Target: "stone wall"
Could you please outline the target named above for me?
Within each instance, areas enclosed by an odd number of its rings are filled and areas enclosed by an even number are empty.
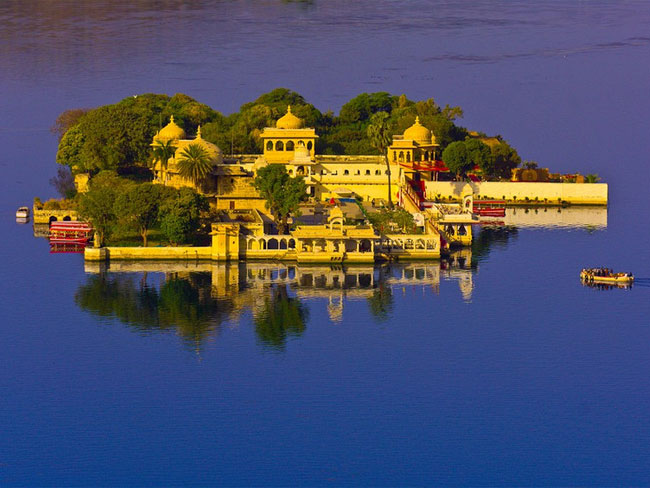
[[[473,194],[475,199],[490,199],[505,200],[509,203],[534,204],[534,203],[554,205],[565,203],[584,205],[607,205],[608,199],[608,185],[604,183],[584,184],[574,183],[510,182],[425,182],[426,198],[430,200],[440,199],[460,201],[463,195]]]

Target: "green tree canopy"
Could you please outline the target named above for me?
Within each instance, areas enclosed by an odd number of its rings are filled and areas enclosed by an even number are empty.
[[[191,188],[183,187],[173,192],[173,194],[167,197],[160,207],[160,229],[164,236],[174,245],[182,243],[189,242],[200,226],[201,215],[209,209],[208,200],[203,196],[199,194]]]
[[[494,170],[492,175],[501,178],[510,179],[512,175],[512,170],[516,168],[520,165],[522,160],[515,149],[511,147],[506,141],[500,141],[500,143],[491,147],[494,164]]]
[[[136,228],[142,238],[144,247],[147,247],[148,231],[157,223],[159,216],[159,210],[161,202],[169,192],[166,187],[149,183],[145,183],[138,185],[132,185],[117,197],[115,204],[115,211],[119,219],[128,225]]]
[[[306,189],[306,185],[303,177],[299,176],[293,177],[289,176],[284,165],[269,165],[259,169],[253,183],[255,187],[266,200],[266,206],[274,217],[280,234],[284,234],[287,228],[289,216],[298,212],[299,204],[307,199]]]
[[[458,175],[463,175],[473,167],[473,163],[467,149],[467,147],[463,141],[456,141],[449,144],[444,150],[441,157],[449,169]]]
[[[169,159],[174,156],[176,149],[174,140],[160,141],[157,140],[155,145],[152,147],[151,158],[151,165],[154,166],[156,162],[160,162],[162,168],[165,169],[167,168]]]
[[[206,149],[195,143],[191,143],[184,148],[177,157],[177,166],[180,176],[193,182],[198,187],[202,186],[211,172],[214,166],[214,162]]]
[[[477,139],[469,139],[464,142],[468,156],[473,166],[478,165],[481,169],[484,175],[489,176],[494,173],[493,157],[489,146]]]
[[[367,128],[367,134],[371,144],[378,152],[384,158],[387,170],[386,171],[388,182],[388,193],[387,198],[389,209],[393,206],[392,200],[391,179],[391,174],[390,165],[386,153],[387,149],[392,141],[392,137],[388,120],[390,115],[387,112],[381,111],[372,115],[370,119],[370,123]]]
[[[96,245],[100,246],[104,246],[115,230],[118,224],[118,212],[117,214],[115,203],[120,194],[133,184],[119,177],[115,172],[109,171],[104,171],[95,176],[90,182],[90,187],[88,191],[78,195],[78,209],[79,213],[82,218],[91,222],[96,233],[97,239]]]
[[[150,153],[150,144],[156,132],[174,115],[178,123],[188,132],[194,132],[198,125],[219,119],[221,115],[208,107],[185,95],[179,94],[170,97],[166,95],[146,94],[126,98],[116,104],[103,106],[89,111],[79,116],[75,124],[70,127],[61,138],[56,159],[58,163],[69,166],[75,174],[81,172],[97,173],[102,170],[111,170],[121,172],[133,166],[146,166]]]

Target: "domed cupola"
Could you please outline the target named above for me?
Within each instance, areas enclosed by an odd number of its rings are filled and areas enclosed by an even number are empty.
[[[208,154],[212,160],[216,163],[220,163],[223,161],[223,157],[222,152],[220,148],[214,144],[202,138],[201,131],[201,127],[199,126],[197,131],[197,135],[195,139],[190,143],[200,145]]]
[[[302,129],[304,124],[303,120],[292,114],[290,105],[288,106],[286,114],[276,121],[276,128],[281,129]]]
[[[168,124],[157,133],[154,137],[154,141],[158,140],[159,141],[164,142],[172,140],[176,140],[183,139],[186,137],[185,131],[174,122],[174,118],[172,114],[169,124]]]
[[[416,142],[420,144],[427,144],[427,145],[432,143],[432,136],[431,131],[424,126],[420,124],[419,118],[417,115],[416,118],[415,123],[406,130],[403,135],[403,140],[411,140]]]

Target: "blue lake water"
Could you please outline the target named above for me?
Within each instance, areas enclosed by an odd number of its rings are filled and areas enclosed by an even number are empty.
[[[129,485],[650,485],[650,385],[650,254],[647,209],[650,143],[650,5],[642,1],[484,1],[468,2],[318,1],[308,5],[275,1],[171,2],[61,2],[11,0],[0,3],[0,205],[2,296],[0,304],[0,486]],[[55,194],[48,181],[55,173],[56,139],[47,130],[63,109],[101,105],[143,92],[186,93],[226,114],[278,85],[296,90],[322,110],[335,110],[359,92],[380,90],[464,107],[467,128],[502,135],[526,158],[561,172],[599,173],[610,185],[609,209],[561,210],[556,220],[566,225],[552,228],[546,215],[522,214],[517,230],[482,233],[474,247],[448,262],[338,269],[253,264],[232,266],[116,265],[107,270],[85,266],[80,255],[50,254],[46,240],[33,237],[33,227],[14,223],[15,208]],[[640,281],[630,290],[584,288],[577,277],[581,267],[601,265],[634,272]]]

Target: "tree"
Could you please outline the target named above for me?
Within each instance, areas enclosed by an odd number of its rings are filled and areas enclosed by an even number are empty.
[[[57,175],[50,179],[50,184],[55,187],[55,188],[62,198],[67,199],[73,198],[77,192],[74,182],[74,178],[69,168],[65,166],[60,166],[57,170]]]
[[[388,124],[389,114],[383,111],[373,114],[370,120],[370,124],[367,129],[367,134],[373,147],[378,150],[379,154],[382,156],[385,162],[387,170],[388,188],[388,207],[393,208],[392,198],[391,181],[391,175],[390,164],[386,154],[387,149],[391,143],[392,139]]]
[[[131,184],[118,177],[116,172],[106,171],[99,173],[96,177],[91,180],[89,191],[79,195],[79,206],[78,208],[80,216],[92,223],[96,234],[96,245],[102,247],[111,236],[117,226],[118,218],[115,206],[115,202],[122,191],[124,191],[125,186]]]
[[[489,146],[477,139],[472,138],[465,141],[464,143],[467,150],[468,156],[473,166],[478,165],[481,169],[484,175],[491,176],[494,171],[493,157]]]
[[[259,169],[253,183],[254,187],[259,191],[262,197],[266,199],[266,205],[276,221],[279,234],[284,234],[288,226],[288,219],[291,214],[297,214],[300,203],[307,200],[306,187],[304,180],[301,176],[291,177],[288,174],[284,165],[275,164],[263,167]]]
[[[115,208],[117,216],[126,223],[135,227],[138,231],[143,241],[143,246],[146,248],[148,239],[148,230],[158,221],[159,213],[159,208],[164,187],[148,183],[130,186],[127,191],[119,195],[115,203]]]
[[[193,182],[198,188],[202,185],[212,170],[214,165],[212,159],[207,150],[198,144],[193,143],[186,146],[177,157],[177,166],[180,176]]]
[[[456,141],[448,145],[443,152],[442,155],[443,160],[449,169],[454,172],[458,176],[464,175],[469,170],[473,167],[473,163],[471,159],[464,141]]]
[[[164,141],[156,140],[156,144],[152,147],[152,157],[151,155],[152,167],[158,161],[159,161],[163,170],[167,168],[169,159],[174,155],[176,149],[175,146],[174,141],[170,140]]]
[[[64,135],[69,129],[77,124],[83,115],[84,115],[91,110],[83,107],[78,109],[71,109],[63,111],[56,119],[54,124],[49,131],[56,135],[59,141],[60,142]]]
[[[177,190],[174,189],[172,194],[168,196],[161,205],[159,211],[160,225],[160,229],[163,235],[168,239],[170,243],[175,245],[180,243],[189,241],[191,237],[197,230],[200,224],[201,213],[209,210],[209,205],[206,198],[190,188],[185,187]]]
[[[82,130],[77,125],[68,130],[62,137],[59,143],[58,150],[56,156],[56,162],[61,165],[68,166],[73,174],[87,172],[90,168],[86,167],[86,163],[82,157],[81,152],[85,142],[85,137]]]
[[[491,150],[494,162],[493,163],[494,168],[492,176],[497,176],[495,177],[510,179],[513,169],[517,168],[521,163],[521,158],[515,149],[510,146],[507,142],[502,141],[497,145],[492,146]]]
[[[177,94],[172,97],[158,94],[144,94],[126,98],[115,104],[107,105],[91,110],[80,117],[76,123],[68,128],[61,140],[57,154],[57,163],[69,165],[74,174],[81,171],[95,173],[106,169],[122,172],[134,167],[143,167],[147,165],[151,152],[150,143],[164,121],[174,114],[180,126],[192,133],[198,125],[218,120],[223,117],[219,113],[183,94]]]
[[[601,179],[598,174],[587,174],[585,177],[585,183],[598,183]]]

